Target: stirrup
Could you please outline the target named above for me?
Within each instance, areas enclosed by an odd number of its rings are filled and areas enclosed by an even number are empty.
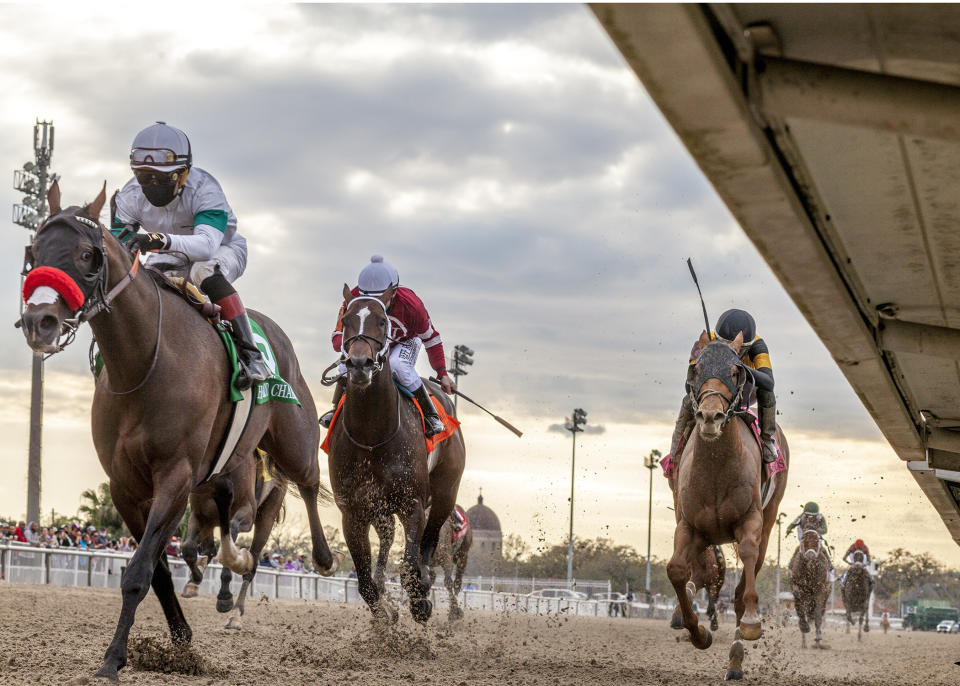
[[[336,410],[331,410],[322,415],[319,419],[319,425],[325,428],[329,429],[331,423]]]
[[[424,428],[426,437],[430,437],[443,432],[445,428],[438,415],[424,415]]]

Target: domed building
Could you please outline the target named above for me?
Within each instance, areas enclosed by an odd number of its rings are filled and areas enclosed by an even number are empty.
[[[492,509],[483,504],[482,491],[478,496],[477,503],[466,512],[468,521],[473,530],[473,542],[469,552],[465,574],[470,576],[483,575],[495,575],[500,569],[502,562],[502,532],[499,519]]]

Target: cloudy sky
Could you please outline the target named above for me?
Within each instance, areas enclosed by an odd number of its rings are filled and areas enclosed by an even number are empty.
[[[402,283],[420,293],[447,345],[468,344],[477,355],[462,388],[526,431],[520,441],[477,411],[461,405],[469,459],[459,501],[469,507],[481,488],[508,532],[553,542],[565,536],[570,476],[570,435],[550,428],[579,406],[599,430],[581,437],[577,454],[576,531],[645,547],[648,476],[641,461],[652,448],[666,452],[682,389],[687,352],[703,326],[699,304],[683,260],[694,257],[712,319],[732,305],[751,310],[772,350],[783,426],[790,440],[794,465],[783,509],[792,516],[811,498],[826,511],[836,547],[860,536],[880,551],[903,545],[960,564],[960,553],[906,469],[886,444],[827,353],[713,191],[587,8],[580,5],[362,6],[232,5],[230,13],[198,3],[161,26],[154,7],[59,5],[54,15],[26,5],[0,5],[0,159],[10,171],[32,157],[32,123],[37,116],[56,122],[55,168],[68,203],[90,200],[106,178],[110,190],[127,181],[129,145],[137,131],[158,118],[185,130],[192,140],[195,163],[219,178],[251,248],[247,272],[236,284],[248,306],[269,313],[289,332],[320,406],[329,398],[318,377],[334,356],[328,342],[342,290],[376,251],[398,266]],[[89,438],[89,408],[93,385],[86,370],[87,329],[72,348],[47,362],[43,510],[75,511],[80,490],[104,479]],[[0,329],[2,465],[0,513],[15,515],[24,511],[30,354],[17,329]],[[16,319],[20,261],[27,231],[10,224],[0,237],[0,268],[7,276],[7,322]],[[654,475],[654,555],[669,556],[673,529],[666,482]],[[4,186],[0,203],[7,207],[21,197]],[[323,516],[338,526],[333,508]]]

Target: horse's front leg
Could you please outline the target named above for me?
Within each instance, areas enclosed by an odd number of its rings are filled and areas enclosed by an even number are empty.
[[[371,576],[371,550],[369,538],[369,532],[370,524],[368,520],[362,520],[353,515],[345,506],[342,510],[342,522],[344,537],[353,561],[357,575],[358,591],[371,610],[375,618],[379,620],[396,621],[398,614],[384,601]]]
[[[389,560],[389,553],[393,543],[395,534],[395,521],[392,513],[376,517],[373,524],[379,540],[378,555],[373,579],[378,591],[382,594],[386,593],[385,586],[385,570]]]
[[[118,682],[118,673],[127,663],[127,644],[137,608],[152,584],[167,542],[174,533],[187,504],[192,478],[189,462],[184,459],[176,462],[173,469],[158,473],[154,477],[154,496],[137,550],[132,557],[121,582],[122,608],[114,636],[105,654],[103,664],[94,676]],[[184,620],[173,590],[172,582],[167,571],[165,578],[158,578],[154,586],[163,607],[175,641],[186,642],[191,638],[189,627]],[[114,494],[115,501],[121,500]]]
[[[743,605],[743,613],[739,618],[739,627],[742,637],[747,640],[758,640],[762,633],[761,620],[758,610],[758,595],[756,589],[756,574],[758,558],[760,551],[763,522],[763,515],[758,507],[748,512],[736,528],[734,532],[738,539],[738,551],[743,564],[743,576],[741,582],[743,586],[743,592],[740,600]]]
[[[424,623],[428,620],[432,612],[432,603],[426,596],[430,588],[428,572],[423,563],[421,549],[426,519],[423,506],[417,498],[409,502],[405,512],[401,513],[400,517],[404,530],[405,541],[401,579],[405,590],[410,600],[411,613],[416,621]]]
[[[692,593],[688,586],[693,561],[706,546],[706,541],[690,527],[686,521],[681,520],[675,529],[674,553],[667,567],[667,574],[676,592],[684,626],[690,634],[693,645],[699,649],[707,649],[712,644],[712,635],[706,628],[699,624],[698,618],[692,607]]]
[[[306,485],[298,484],[298,488],[306,508],[311,536],[313,560],[317,570],[322,576],[332,576],[339,568],[346,555],[339,551],[331,551],[326,540],[318,511],[319,481]]]

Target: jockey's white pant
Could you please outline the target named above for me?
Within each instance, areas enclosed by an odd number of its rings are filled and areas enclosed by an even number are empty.
[[[416,392],[422,385],[422,381],[415,367],[418,356],[422,346],[422,341],[417,337],[400,343],[394,344],[389,353],[389,359],[393,377],[399,383],[411,392]],[[337,370],[341,374],[345,374],[347,370],[344,364],[340,363]]]
[[[168,273],[182,276],[189,264],[188,280],[198,287],[207,278],[213,275],[215,267],[219,265],[221,272],[228,282],[232,283],[242,275],[245,270],[247,256],[244,250],[237,246],[228,244],[219,246],[212,259],[198,262],[190,263],[185,262],[181,256],[171,253],[150,253],[147,258],[146,263]]]

